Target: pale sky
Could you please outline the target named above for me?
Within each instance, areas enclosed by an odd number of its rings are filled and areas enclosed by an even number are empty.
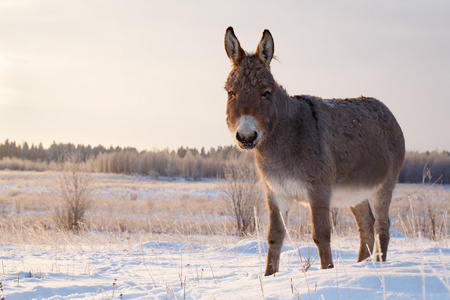
[[[274,37],[277,60],[272,62],[272,71],[276,80],[291,94],[310,94],[326,98],[348,98],[363,95],[380,99],[393,111],[405,134],[407,150],[450,150],[450,1],[389,0],[385,1],[190,1],[46,0],[34,1],[0,0],[0,142],[9,139],[16,142],[43,143],[47,148],[52,142],[112,146],[129,146],[144,150],[168,148],[173,149],[183,146],[206,148],[234,144],[225,122],[226,95],[223,86],[230,69],[230,63],[224,50],[223,39],[226,28],[232,25],[244,49],[254,51],[264,29],[269,29]]]

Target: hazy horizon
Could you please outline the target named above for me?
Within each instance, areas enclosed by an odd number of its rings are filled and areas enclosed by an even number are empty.
[[[170,152],[175,151],[181,148],[188,149],[195,149],[199,151],[203,148],[207,152],[211,150],[211,148],[216,149],[220,147],[236,147],[240,151],[253,151],[251,150],[244,150],[238,147],[235,142],[232,141],[228,144],[219,145],[215,146],[195,146],[181,145],[173,147],[166,147],[160,148],[156,147],[148,148],[142,148],[131,145],[107,144],[96,143],[92,144],[85,143],[63,142],[55,140],[47,144],[42,142],[32,143],[25,140],[23,141],[18,141],[7,138],[1,141],[0,140],[0,145],[5,143],[6,139],[11,143],[16,143],[16,146],[22,146],[25,142],[31,148],[33,144],[37,148],[42,143],[43,149],[49,149],[53,143],[59,145],[71,144],[75,146],[75,147],[80,146],[90,146],[94,148],[98,146],[102,146],[106,149],[115,148],[119,147],[123,149],[128,148],[135,148],[138,152],[145,151],[160,151],[169,150]],[[422,153],[430,152],[431,153],[435,152],[437,153],[450,152],[450,150],[444,149],[415,150],[413,148],[412,150],[406,149],[406,151]]]
[[[270,65],[275,78],[291,94],[309,94],[327,98],[349,98],[364,95],[380,99],[392,110],[404,132],[407,150],[430,151],[450,150],[450,103],[448,97],[450,86],[450,1],[392,1],[360,2],[355,0],[315,2],[230,1],[226,2],[196,1],[188,2],[126,1],[21,1],[7,0],[0,3],[0,140],[48,146],[54,143],[132,147],[143,150],[185,147],[206,148],[233,145],[233,141],[225,123],[226,94],[223,86],[230,69],[230,63],[225,53],[223,39],[226,28],[232,25],[245,51],[254,51],[264,29],[270,29],[275,41],[275,55],[279,58]]]

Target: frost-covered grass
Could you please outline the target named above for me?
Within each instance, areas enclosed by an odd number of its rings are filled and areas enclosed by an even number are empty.
[[[317,251],[309,236],[309,217],[306,207],[295,206],[289,218],[290,239],[285,240],[279,273],[269,277],[262,276],[265,264],[267,215],[260,216],[262,232],[240,239],[234,234],[233,221],[218,191],[218,182],[213,180],[193,182],[163,180],[159,181],[144,177],[101,174],[93,177],[94,208],[90,210],[80,233],[65,232],[53,226],[53,208],[57,200],[55,192],[56,173],[48,172],[39,173],[2,171],[0,177],[0,296],[10,299],[302,299],[450,299],[450,238],[447,232],[450,191],[443,186],[399,185],[395,192],[391,212],[393,228],[387,263],[377,263],[370,261],[356,263],[359,242],[353,222],[346,209],[335,212],[336,224],[332,238],[332,246],[335,269],[319,270]],[[428,207],[434,208],[437,230],[432,238],[429,233]],[[308,261],[313,263],[305,274],[302,267]]]
[[[93,208],[87,212],[83,226],[85,230],[105,232],[114,232],[126,234],[184,234],[218,234],[230,231],[233,225],[231,220],[226,211],[226,204],[218,198],[217,182],[210,180],[199,182],[188,182],[181,180],[153,180],[147,177],[109,174],[94,174],[91,183]],[[25,228],[29,229],[34,227],[55,229],[54,208],[58,203],[58,190],[57,185],[58,172],[41,172],[0,171],[0,232],[7,241],[17,242],[17,231]]]

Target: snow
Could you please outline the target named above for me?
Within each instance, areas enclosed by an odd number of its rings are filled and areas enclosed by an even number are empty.
[[[3,284],[3,294],[7,300],[24,299],[319,299],[422,299],[423,295],[428,299],[450,299],[450,244],[448,240],[435,241],[397,236],[393,233],[387,261],[383,263],[371,261],[356,263],[358,242],[356,238],[333,237],[332,245],[335,269],[320,270],[318,257],[307,271],[303,274],[298,252],[299,249],[303,263],[309,256],[313,262],[317,255],[317,250],[311,242],[285,242],[280,265],[280,272],[268,277],[263,276],[267,244],[259,239],[245,239],[238,241],[227,241],[218,237],[204,237],[199,243],[190,237],[180,237],[178,241],[172,237],[160,236],[158,240],[139,243],[127,241],[114,244],[100,244],[81,239],[78,243],[73,242],[59,245],[11,244],[0,244],[0,280]]]

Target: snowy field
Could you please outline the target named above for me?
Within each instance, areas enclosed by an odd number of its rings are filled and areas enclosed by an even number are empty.
[[[301,251],[303,261],[309,256],[313,259],[318,255],[312,243],[288,243],[284,248],[279,274],[268,277],[263,276],[265,244],[258,239],[246,239],[236,242],[219,244],[216,238],[212,245],[206,241],[202,243],[192,243],[188,241],[167,241],[163,239],[139,244],[125,243],[118,245],[68,244],[63,247],[55,245],[36,246],[3,244],[0,253],[3,294],[7,300],[20,299],[385,299],[450,299],[450,246],[448,241],[438,242],[408,238],[394,237],[391,242],[388,262],[383,263],[365,262],[356,264],[358,240],[354,239],[338,239],[333,241],[335,269],[319,270],[318,259],[306,273],[301,272],[301,265],[297,250]]]
[[[150,211],[141,212],[143,203],[151,202],[152,211],[169,210],[169,215],[158,212],[160,227],[152,233],[138,223],[127,224],[131,229],[121,231],[88,229],[76,235],[49,229],[47,214],[51,214],[47,204],[52,193],[47,193],[54,179],[52,173],[0,172],[0,296],[7,300],[18,299],[269,299],[450,299],[450,239],[444,222],[445,232],[434,240],[421,237],[406,237],[392,229],[387,262],[381,263],[370,261],[356,263],[359,241],[354,234],[332,234],[332,244],[335,269],[320,270],[315,246],[308,237],[286,239],[280,264],[280,272],[270,277],[263,277],[267,247],[263,232],[241,240],[230,233],[228,225],[219,225],[230,220],[222,209],[216,181],[207,181],[199,183],[156,181],[147,178],[115,175],[99,175],[95,182],[99,203],[89,217],[92,223],[110,204],[126,201],[117,208],[121,215],[114,220],[135,219],[140,222],[145,214],[152,215]],[[439,200],[447,217],[449,190],[441,187],[438,191],[427,190],[427,198]],[[414,198],[415,193],[425,193],[417,187],[401,185],[394,196],[394,202],[402,203],[404,197]],[[211,226],[204,234],[186,234],[202,227],[196,224],[187,230],[181,222],[183,210],[190,224],[210,222]],[[186,213],[191,207],[181,205],[180,199],[189,203],[197,201],[195,205],[205,205],[202,214]],[[163,219],[178,219],[176,226],[169,227],[170,233],[160,232],[164,227]],[[397,223],[395,215],[401,215],[402,209],[393,204],[393,224]],[[307,260],[313,264],[305,273],[301,271]],[[159,206],[169,202],[183,209],[178,210],[171,206]],[[207,203],[212,203],[215,209],[206,207]],[[113,209],[107,214],[117,214]]]

